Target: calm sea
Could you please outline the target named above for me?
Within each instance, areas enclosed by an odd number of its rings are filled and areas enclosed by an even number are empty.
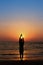
[[[0,60],[20,60],[19,49],[19,43],[18,42],[14,42],[9,41],[5,42],[0,42]],[[24,56],[23,60],[43,60],[43,42],[25,42],[24,45]]]

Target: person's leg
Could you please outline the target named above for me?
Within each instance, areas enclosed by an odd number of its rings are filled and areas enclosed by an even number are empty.
[[[21,50],[20,52],[20,59],[21,57]]]
[[[22,59],[23,55],[23,51],[21,49],[20,51],[20,59]]]
[[[22,59],[23,57],[23,51],[22,53]]]
[[[23,48],[21,48],[20,51],[20,59],[23,59]]]

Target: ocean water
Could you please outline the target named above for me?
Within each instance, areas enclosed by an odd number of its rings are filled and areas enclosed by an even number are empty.
[[[0,60],[20,60],[19,47],[19,43],[17,42],[5,41],[1,42],[0,43]],[[43,60],[43,42],[25,42],[24,45],[24,53],[23,60]]]

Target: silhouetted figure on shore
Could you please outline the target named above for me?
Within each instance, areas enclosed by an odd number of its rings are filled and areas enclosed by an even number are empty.
[[[19,40],[19,47],[20,57],[21,61],[23,59],[23,55],[24,47],[24,39],[21,33]]]

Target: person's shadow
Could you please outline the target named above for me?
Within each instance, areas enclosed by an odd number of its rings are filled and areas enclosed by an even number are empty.
[[[24,48],[24,39],[21,33],[19,40],[19,48],[20,56],[21,62],[23,60],[23,56]]]

